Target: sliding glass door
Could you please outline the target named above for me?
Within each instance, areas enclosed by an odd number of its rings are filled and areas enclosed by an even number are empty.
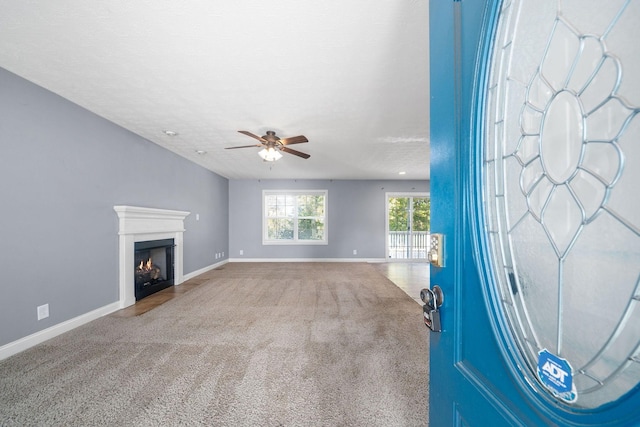
[[[428,193],[411,193],[407,194],[393,193],[387,193],[387,252],[387,259],[394,260],[419,261],[426,261],[429,247],[430,213],[430,199]]]

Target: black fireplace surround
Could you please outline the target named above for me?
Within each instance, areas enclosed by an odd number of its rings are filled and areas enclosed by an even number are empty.
[[[134,254],[135,296],[136,301],[137,301],[163,289],[167,288],[174,285],[174,239],[159,240],[139,242],[134,242]]]

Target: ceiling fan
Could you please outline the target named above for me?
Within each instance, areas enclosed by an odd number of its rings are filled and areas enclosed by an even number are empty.
[[[267,131],[266,134],[261,137],[247,131],[240,130],[238,132],[260,141],[260,144],[230,147],[226,147],[226,149],[231,149],[255,147],[260,147],[264,148],[258,153],[265,161],[275,161],[282,157],[281,151],[306,159],[311,155],[289,148],[288,145],[308,142],[308,139],[303,135],[287,138],[281,138],[277,136],[274,131]]]

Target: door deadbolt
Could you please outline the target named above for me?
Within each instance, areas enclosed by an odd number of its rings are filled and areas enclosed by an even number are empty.
[[[428,259],[431,264],[437,267],[444,267],[444,234],[436,233],[431,233],[430,236],[430,248],[428,254]]]

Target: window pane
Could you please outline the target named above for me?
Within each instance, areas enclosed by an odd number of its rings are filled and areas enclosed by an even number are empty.
[[[280,218],[278,219],[267,219],[267,235],[268,239],[273,240],[293,240],[293,220],[289,219]]]
[[[297,206],[298,216],[308,216],[307,211],[307,196],[305,195],[298,195],[297,198]]]
[[[324,237],[324,223],[322,220],[310,219],[299,219],[298,222],[298,239],[303,240],[322,240]]]
[[[298,216],[303,217],[324,216],[324,195],[298,195]]]
[[[315,199],[314,203],[315,213],[316,216],[324,216],[325,214],[325,209],[324,211],[325,205],[325,197],[323,196],[315,196],[314,199]]]
[[[276,196],[270,195],[265,197],[265,212],[268,217],[271,217],[276,216],[276,212],[277,200]]]
[[[430,198],[413,198],[413,231],[429,231],[430,227]]]
[[[291,196],[283,195],[269,195],[265,197],[266,213],[267,217],[294,217],[295,211],[295,198]]]
[[[405,231],[409,229],[409,198],[405,197],[395,198],[389,198],[389,231]]]

